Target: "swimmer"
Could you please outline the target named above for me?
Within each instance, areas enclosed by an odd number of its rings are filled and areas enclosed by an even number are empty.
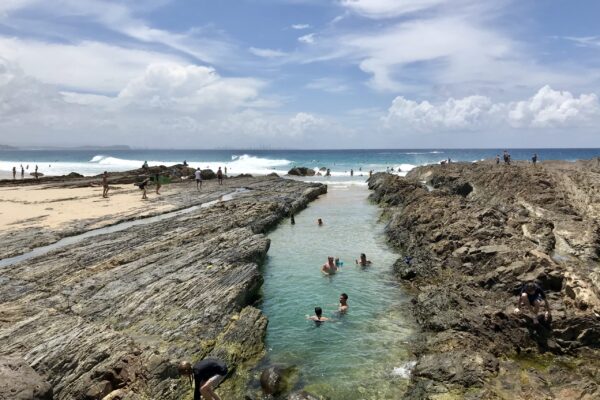
[[[313,316],[308,317],[308,319],[314,321],[318,326],[321,322],[322,323],[330,320],[326,317],[322,317],[322,308],[320,307],[315,307],[315,315]]]
[[[342,260],[341,262],[340,260],[337,256],[335,259],[335,265],[338,267],[344,266],[342,265],[344,264]]]
[[[317,222],[318,226],[322,226],[323,224],[323,222],[321,218],[318,218]]]
[[[356,264],[360,265],[361,266],[366,266],[371,265],[372,262],[369,260],[367,260],[365,253],[361,253],[360,258],[359,260],[355,260]]]
[[[340,294],[338,311],[341,313],[345,313],[348,311],[349,307],[348,303],[347,305],[348,295],[345,293]]]
[[[330,256],[329,256],[327,261],[323,266],[322,265],[321,272],[326,275],[331,275],[336,273],[338,269],[334,261],[334,257]]]

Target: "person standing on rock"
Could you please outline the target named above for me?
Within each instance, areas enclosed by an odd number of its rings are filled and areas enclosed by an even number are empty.
[[[108,194],[109,188],[107,177],[108,179],[107,171],[104,171],[102,178],[103,193],[102,197],[104,198],[108,198]]]
[[[223,183],[223,173],[220,166],[219,168],[218,166],[217,177],[219,185],[222,185]]]
[[[222,400],[215,392],[218,386],[225,378],[228,372],[228,367],[222,360],[215,358],[207,358],[197,363],[192,367],[190,363],[186,361],[181,362],[178,369],[181,376],[189,376],[191,385],[192,376],[194,380],[194,400],[199,400],[203,397],[207,400]]]
[[[497,166],[498,164],[499,166],[500,161],[500,157],[497,153],[496,158],[495,160]]]
[[[543,302],[545,308],[544,318],[548,323],[551,317],[550,307],[543,290],[540,285],[534,282],[529,282],[524,285],[520,293],[517,305],[514,311],[516,315],[521,312],[521,308],[528,308],[534,313],[534,323],[537,323],[537,319],[540,307]]]
[[[293,213],[291,213],[290,217],[290,221],[291,225],[295,225],[295,218]]]
[[[195,178],[197,185],[197,190],[199,191],[202,186],[202,175],[199,166],[195,172]]]
[[[534,166],[536,165],[538,158],[537,154],[535,152],[532,157],[532,162]]]

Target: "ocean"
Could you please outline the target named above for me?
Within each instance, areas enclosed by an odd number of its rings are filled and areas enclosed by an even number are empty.
[[[14,165],[20,174],[20,165],[30,166],[26,173],[32,172],[37,163],[39,171],[46,175],[60,175],[76,172],[87,176],[100,174],[104,171],[119,171],[140,168],[145,160],[150,165],[170,165],[187,161],[191,167],[210,168],[227,167],[229,175],[245,173],[258,175],[271,173],[284,174],[294,166],[304,166],[317,170],[323,167],[331,169],[333,180],[342,180],[350,177],[350,169],[354,170],[354,181],[359,180],[360,176],[367,176],[369,171],[385,171],[389,168],[402,175],[417,166],[436,163],[449,158],[453,161],[471,162],[493,158],[498,154],[502,155],[503,149],[370,149],[366,150],[105,150],[18,150],[0,151],[0,171],[11,171]],[[530,160],[533,153],[537,153],[539,160],[565,160],[570,161],[600,157],[600,149],[508,149],[513,160]]]

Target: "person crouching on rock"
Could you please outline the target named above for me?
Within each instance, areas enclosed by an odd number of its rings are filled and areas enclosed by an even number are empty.
[[[188,376],[191,384],[192,376],[194,380],[194,400],[200,400],[202,397],[207,400],[222,400],[215,392],[216,388],[224,379],[228,371],[227,365],[221,360],[214,358],[207,358],[197,363],[192,367],[190,363],[186,361],[180,363],[178,368],[181,376]]]
[[[544,302],[545,311],[544,318],[545,322],[550,322],[551,316],[550,311],[550,307],[543,289],[536,282],[529,282],[524,285],[520,293],[517,305],[514,311],[517,315],[521,312],[521,308],[527,307],[534,313],[534,325],[537,321],[540,307]]]

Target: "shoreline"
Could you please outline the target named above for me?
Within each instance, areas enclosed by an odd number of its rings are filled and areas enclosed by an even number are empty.
[[[411,310],[421,328],[422,336],[413,349],[417,358],[406,399],[443,398],[454,399],[471,398],[593,398],[600,394],[600,388],[593,378],[600,365],[597,339],[600,335],[600,303],[597,276],[600,272],[597,253],[598,237],[593,234],[599,209],[600,191],[595,189],[600,175],[598,159],[574,163],[552,162],[536,166],[528,165],[495,166],[487,164],[432,166],[416,168],[405,179],[379,173],[368,182],[373,197],[388,218],[387,236],[391,244],[403,254],[415,257],[409,264],[399,259],[395,266],[399,281],[414,293]],[[521,285],[532,280],[538,280],[547,292],[553,318],[551,325],[537,324],[529,317],[515,315],[513,311]]]

